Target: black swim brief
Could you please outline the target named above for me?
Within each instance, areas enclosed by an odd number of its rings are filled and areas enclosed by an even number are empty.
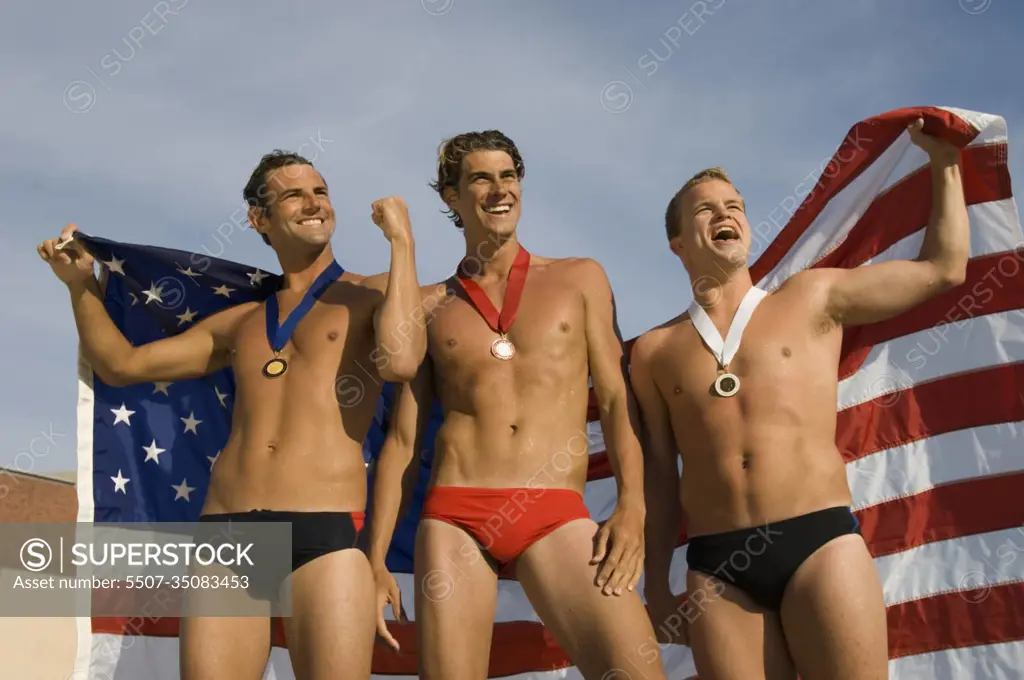
[[[821,547],[833,539],[847,534],[860,533],[859,523],[849,507],[841,506],[817,511],[766,525],[691,538],[687,547],[686,558],[689,569],[707,574],[739,588],[765,609],[779,611],[786,587],[793,575],[805,560]]]
[[[291,568],[292,572],[319,557],[333,552],[360,547],[360,539],[364,521],[364,512],[316,511],[312,512],[261,510],[253,510],[245,512],[210,514],[199,517],[199,523],[260,522],[291,522]],[[266,567],[273,561],[260,558],[257,551],[252,566],[233,566],[231,570],[240,576],[244,574],[250,577],[249,591],[253,598],[275,600],[281,584],[288,573],[275,573]],[[213,542],[230,540],[230,536],[203,532],[203,539]]]

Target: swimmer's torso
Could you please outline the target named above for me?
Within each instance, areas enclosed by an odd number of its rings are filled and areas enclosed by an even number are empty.
[[[516,318],[508,337],[517,348],[513,360],[501,361],[491,355],[491,344],[497,336],[467,299],[454,277],[447,284],[451,292],[458,291],[460,297],[449,297],[436,306],[428,330],[428,352],[433,365],[435,399],[439,399],[448,415],[436,438],[432,482],[439,485],[498,487],[572,488],[583,492],[588,460],[586,425],[588,400],[588,357],[584,326],[585,312],[583,293],[573,280],[574,260],[553,261],[533,256]],[[502,308],[502,289],[482,282],[483,289],[491,294],[497,310]]]
[[[837,390],[836,380],[842,329],[811,310],[822,308],[805,286],[789,286],[765,298],[755,310],[729,368],[742,382],[738,393],[728,399],[714,395],[712,387],[718,374],[716,361],[687,316],[659,330],[650,374],[667,404],[683,465],[681,496],[689,535],[693,536],[745,527],[851,502],[844,463],[835,446]]]
[[[273,380],[262,375],[263,365],[274,356],[267,339],[265,305],[254,305],[234,326],[231,362],[236,385],[231,437],[216,461],[204,513],[229,512],[261,508],[291,510],[364,510],[366,485],[362,448],[380,392],[382,382],[377,371],[372,313],[376,292],[346,282],[359,279],[347,273],[326,292],[299,323],[280,356],[288,362],[287,372]],[[279,292],[279,323],[297,306],[302,294]]]

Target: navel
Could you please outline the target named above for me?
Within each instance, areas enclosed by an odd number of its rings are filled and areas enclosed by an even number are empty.
[[[571,327],[569,323],[563,320],[560,324],[560,328],[563,332],[567,332],[569,331]]]
[[[335,331],[330,331],[327,336],[328,340],[333,342],[334,341],[338,338],[338,333]]]
[[[674,394],[678,395],[682,393],[682,391],[681,386],[677,385],[674,388]]]
[[[446,346],[449,347],[455,347],[457,344],[457,340],[454,338],[449,338],[446,342]]]
[[[787,347],[782,347],[782,348],[781,352],[784,357],[790,357],[791,355],[791,350]]]

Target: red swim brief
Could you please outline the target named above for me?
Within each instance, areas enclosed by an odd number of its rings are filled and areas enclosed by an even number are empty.
[[[570,521],[590,518],[590,514],[580,494],[574,490],[542,488],[509,488],[501,489],[466,487],[435,487],[428,491],[421,518],[439,520],[458,527],[470,533],[499,564],[504,566],[512,562],[534,543]]]

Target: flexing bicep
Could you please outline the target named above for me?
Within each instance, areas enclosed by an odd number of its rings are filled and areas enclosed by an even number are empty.
[[[231,308],[210,316],[180,334],[132,348],[116,366],[114,378],[118,384],[134,384],[144,382],[172,382],[193,379],[207,375],[230,365],[230,347],[234,326],[243,315],[253,308],[251,304]]]
[[[827,315],[842,326],[855,326],[881,322],[908,311],[956,285],[957,281],[953,280],[938,267],[929,261],[897,260],[862,266],[851,269],[826,269],[809,272],[815,279],[815,283],[824,287],[824,302]]]

